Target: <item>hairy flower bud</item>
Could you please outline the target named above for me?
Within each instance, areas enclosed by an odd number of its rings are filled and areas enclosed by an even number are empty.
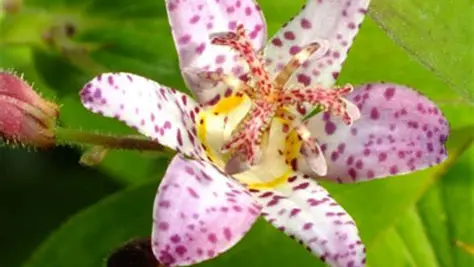
[[[58,114],[58,107],[55,103],[47,101],[37,94],[30,85],[29,85],[19,77],[6,71],[0,71],[0,137],[9,142],[20,143],[37,147],[43,148],[52,146],[55,142],[55,136],[54,131]]]

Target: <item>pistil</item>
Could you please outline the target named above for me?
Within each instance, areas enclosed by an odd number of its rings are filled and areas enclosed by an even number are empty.
[[[239,56],[246,61],[250,70],[250,76],[256,80],[256,84],[255,89],[259,89],[256,92],[257,95],[269,95],[273,87],[267,72],[265,71],[263,61],[260,55],[255,52],[252,45],[251,41],[247,37],[245,29],[243,25],[239,24],[236,29],[236,32],[230,32],[213,36],[212,40],[212,44],[219,45],[228,46],[238,52]]]
[[[259,161],[261,154],[262,138],[264,133],[268,130],[277,109],[277,105],[264,99],[260,99],[254,100],[252,108],[240,124],[234,131],[230,140],[226,142],[222,148],[223,153],[229,151],[233,154],[233,165],[226,166],[226,171],[231,174],[244,171],[254,165]],[[237,169],[236,166],[240,166]]]

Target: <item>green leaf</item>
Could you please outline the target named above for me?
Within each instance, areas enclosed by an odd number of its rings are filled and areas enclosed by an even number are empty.
[[[369,244],[369,258],[372,266],[382,266],[389,262],[391,266],[416,266],[431,267],[470,266],[474,265],[474,256],[472,249],[474,242],[474,235],[471,230],[474,220],[474,185],[472,177],[472,167],[474,163],[474,145],[457,160],[455,165],[444,175],[442,179],[425,194],[416,205],[399,215],[397,219],[387,230],[383,231],[375,243]],[[406,253],[392,253],[396,251]]]
[[[404,241],[395,229],[391,228],[382,234],[383,238],[375,245],[373,249],[369,250],[370,255],[369,266],[385,266],[388,262],[391,267],[409,267],[416,266],[415,261],[410,251],[407,249]]]
[[[148,236],[151,228],[151,213],[156,184],[146,184],[148,185],[123,191],[99,203],[75,216],[67,223],[60,228],[47,243],[44,243],[41,247],[25,265],[38,267],[41,266],[58,267],[63,266],[102,266],[102,263],[108,254],[116,246],[132,237],[139,236]]]
[[[449,175],[440,186],[443,188],[443,198],[448,220],[447,224],[450,235],[450,244],[453,244],[452,249],[454,260],[456,266],[474,266],[474,256],[472,248],[474,247],[474,233],[472,229],[474,222],[474,146],[460,160],[459,164],[450,170]],[[462,246],[462,244],[470,246],[471,250],[469,251]]]
[[[124,242],[136,236],[146,236],[150,234],[152,205],[156,183],[152,183],[120,193],[88,209],[74,217],[48,239],[43,244],[24,267],[99,266],[104,258],[115,248]],[[395,222],[400,216],[409,211],[429,187],[445,174],[448,168],[455,163],[457,158],[472,141],[472,128],[453,131],[449,148],[450,159],[444,164],[425,171],[390,179],[352,185],[334,185],[328,186],[331,193],[353,216],[359,225],[362,236],[369,250]],[[304,249],[263,221],[259,221],[249,234],[235,248],[214,260],[201,264],[205,266],[241,266],[251,261],[256,266],[314,266],[319,261]],[[420,236],[412,229],[404,232],[404,237],[414,239]],[[413,262],[428,262],[421,255],[411,257]],[[411,215],[404,224],[414,221],[420,226],[420,219]],[[374,260],[384,254],[387,250],[380,254],[375,255]],[[370,197],[367,197],[367,192],[371,192]]]
[[[0,235],[0,245],[3,249],[0,253],[2,260],[2,266],[19,266],[28,259],[34,249],[53,231],[71,216],[86,207],[92,205],[105,196],[123,189],[116,181],[98,171],[81,168],[75,159],[78,155],[69,149],[56,149],[52,151],[33,153],[24,150],[0,148],[0,201],[3,215],[0,221],[0,228],[4,230]]]
[[[407,247],[411,257],[413,258],[414,266],[438,266],[437,260],[435,254],[435,252],[425,231],[425,228],[416,208],[416,205],[407,210],[404,216],[402,216],[395,226],[395,229],[403,240],[406,247]]]
[[[465,100],[474,105],[474,52],[472,38],[474,31],[471,19],[474,15],[474,11],[471,0],[442,1],[433,0],[425,1],[419,1],[401,0],[397,1],[373,0],[371,8],[371,15],[394,40],[427,67],[433,71]]]
[[[62,90],[56,90],[58,97],[61,97],[69,94],[73,94],[77,95],[77,88],[81,88],[83,85],[83,81],[87,79],[87,75],[70,63],[64,58],[58,57],[57,54],[41,50],[36,48],[33,52],[33,61],[37,70],[39,70],[45,83],[52,88],[59,88]],[[58,77],[62,77],[59,80]]]
[[[453,243],[450,239],[450,235],[447,223],[448,220],[445,208],[445,204],[442,197],[443,191],[443,181],[453,178],[449,173],[445,177],[442,182],[435,185],[425,194],[418,204],[418,211],[424,223],[426,233],[431,241],[440,266],[446,267],[455,265],[451,251]]]

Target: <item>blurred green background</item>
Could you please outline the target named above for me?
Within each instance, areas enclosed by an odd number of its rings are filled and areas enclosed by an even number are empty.
[[[447,116],[453,130],[449,140],[450,157],[444,165],[410,175],[352,185],[324,184],[336,199],[348,210],[358,223],[363,240],[368,248],[368,266],[416,266],[423,267],[474,266],[474,148],[471,144],[474,137],[474,47],[472,39],[474,35],[474,4],[468,0],[446,1],[373,0],[370,12],[370,18],[366,19],[346,62],[338,83],[349,82],[353,84],[379,80],[395,82],[416,88],[434,100]],[[0,266],[13,267],[105,267],[105,259],[112,250],[134,237],[146,237],[150,234],[152,203],[157,186],[169,159],[136,152],[112,151],[97,168],[82,167],[77,163],[81,155],[81,150],[62,147],[47,151],[37,151],[0,147],[0,206],[3,214],[0,218]],[[9,9],[0,14],[0,68],[13,69],[22,74],[44,96],[61,104],[60,122],[62,126],[112,133],[133,133],[118,122],[88,113],[80,104],[78,93],[83,84],[98,73],[106,71],[126,71],[141,74],[167,85],[186,90],[180,76],[163,0],[35,0],[23,1],[3,0]],[[259,221],[249,234],[233,249],[214,260],[201,264],[207,266],[324,266],[308,252],[263,221]],[[299,10],[304,1],[260,0],[271,34]]]

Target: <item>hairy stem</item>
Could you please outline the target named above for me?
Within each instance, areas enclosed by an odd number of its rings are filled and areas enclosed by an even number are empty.
[[[109,135],[105,134],[81,131],[81,130],[72,129],[57,127],[56,130],[56,140],[57,144],[62,144],[69,145],[73,144],[78,145],[84,145],[101,146],[105,148],[112,149],[138,150],[145,151],[157,151],[166,152],[170,151],[169,149],[156,142],[144,137],[136,135],[120,136]]]

